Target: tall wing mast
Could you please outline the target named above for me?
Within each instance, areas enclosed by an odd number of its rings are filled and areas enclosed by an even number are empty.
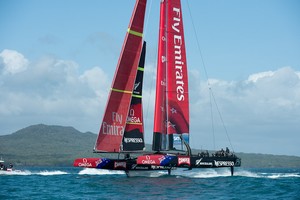
[[[157,151],[164,150],[183,149],[184,146],[183,139],[187,144],[189,140],[189,108],[188,85],[188,78],[186,56],[183,25],[182,12],[180,0],[165,0],[161,2],[160,19],[159,44],[158,55],[156,91],[155,117],[154,121],[153,150]]]

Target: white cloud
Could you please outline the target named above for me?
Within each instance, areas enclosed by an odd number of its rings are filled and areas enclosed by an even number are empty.
[[[80,74],[78,70],[78,65],[72,61],[62,60],[51,57],[44,57],[39,60],[28,65],[27,70],[16,73],[12,75],[7,73],[0,74],[0,118],[1,134],[6,134],[28,125],[40,123],[52,124],[69,125],[73,126],[83,131],[92,131],[96,132],[95,127],[99,127],[100,120],[99,117],[106,102],[107,90],[109,83],[106,76],[100,67],[95,67]]]
[[[275,74],[274,73],[273,71],[265,71],[267,72],[262,72],[255,74],[250,75],[248,79],[249,82],[256,82],[260,79],[262,79],[267,77],[271,77]]]
[[[102,69],[98,67],[95,67],[91,69],[86,71],[81,75],[80,74],[79,78],[83,83],[87,83],[88,86],[99,96],[103,96],[103,89],[109,89],[108,87],[111,81],[107,79],[107,76]]]
[[[79,71],[79,66],[73,61],[63,60],[50,57],[44,57],[37,61],[31,63],[21,54],[15,51],[9,51],[17,57],[19,68],[24,70],[7,71],[9,64],[3,62],[7,54],[3,51],[1,55],[2,63],[5,67],[6,73],[0,74],[0,120],[1,134],[7,134],[29,125],[41,123],[73,126],[82,131],[98,132],[111,81],[100,67],[94,67],[81,73]],[[232,143],[236,151],[287,154],[299,155],[298,141],[300,141],[300,72],[290,67],[284,67],[274,71],[262,72],[251,75],[245,81],[230,81],[213,79],[209,80],[215,98]],[[211,106],[211,97],[207,86],[207,82],[200,79],[199,72],[196,70],[189,74],[191,142],[192,147],[196,148],[213,149]],[[143,96],[145,124],[146,142],[151,143],[153,124],[153,111],[155,91],[155,83],[154,76],[157,70],[149,64],[145,69],[144,89]],[[229,146],[217,109],[213,107],[214,132],[216,148]],[[283,144],[285,148],[277,148]]]
[[[12,74],[18,73],[23,71],[26,70],[27,67],[29,63],[28,61],[23,55],[16,51],[12,50],[4,49],[0,54],[0,68],[3,68],[3,72],[5,73]]]
[[[300,141],[299,131],[300,133],[300,78],[298,72],[289,67],[284,67],[274,71],[263,72],[248,76],[247,80],[238,82],[217,80],[209,81],[214,93],[219,109],[228,131],[231,139],[237,151],[289,154],[299,155],[299,147],[297,151],[295,150],[298,145],[294,140]],[[201,143],[204,147],[209,148],[213,147],[212,138],[210,100],[207,84],[201,81],[198,85],[196,91],[190,91],[194,92],[198,95],[193,97],[191,108],[191,132],[201,133],[197,136],[192,136],[200,139],[194,141],[194,145]],[[213,116],[215,127],[215,137],[223,138],[223,140],[215,143],[217,147],[224,147],[226,139],[225,131],[222,127],[222,123],[215,106],[213,108]],[[289,139],[285,138],[295,138],[290,140],[290,144],[285,144],[285,148],[277,148],[282,145],[281,142]]]

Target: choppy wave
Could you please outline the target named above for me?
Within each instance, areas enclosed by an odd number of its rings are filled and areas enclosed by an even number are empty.
[[[1,186],[0,199],[20,199],[24,198],[33,199],[72,199],[76,198],[87,199],[91,199],[95,198],[95,193],[99,198],[108,199],[133,199],[137,198],[144,199],[225,199],[299,199],[300,172],[300,168],[294,169],[274,169],[270,168],[264,169],[259,169],[235,168],[235,172],[232,178],[230,169],[226,168],[214,169],[198,169],[188,170],[182,169],[172,170],[170,177],[167,171],[148,171],[149,175],[145,177],[136,171],[138,177],[127,178],[123,171],[114,171],[95,169],[89,169],[69,167],[29,167],[27,168],[19,168],[20,171],[8,172],[0,171],[0,184]]]

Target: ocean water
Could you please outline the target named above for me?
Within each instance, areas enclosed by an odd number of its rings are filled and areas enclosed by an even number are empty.
[[[0,171],[0,199],[65,199],[156,199],[256,199],[300,199],[300,169],[253,169],[235,168],[235,175],[231,177],[229,169],[194,169],[190,171],[185,171],[180,169],[174,170],[170,176],[165,172],[158,172],[147,174],[131,174],[131,177],[127,177],[125,173],[121,171],[112,171],[92,169],[74,168],[23,168],[19,171],[13,172],[6,172]]]

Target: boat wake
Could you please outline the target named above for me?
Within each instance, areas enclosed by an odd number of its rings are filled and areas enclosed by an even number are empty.
[[[224,169],[220,169],[216,170],[212,169],[197,169],[189,170],[191,171],[185,170],[180,169],[178,170],[172,171],[172,174],[178,177],[195,178],[209,178],[224,177],[231,176],[231,174],[230,170]]]
[[[49,171],[45,170],[47,171],[42,171],[35,174],[45,176],[60,175],[65,175],[70,173],[58,170],[53,171]]]
[[[172,175],[174,175],[178,177],[197,178],[210,178],[227,177],[231,177],[231,173],[229,169],[195,169],[197,170],[186,171],[182,170],[178,170],[172,171]],[[240,169],[235,171],[234,176],[234,177],[238,177],[259,178],[273,179],[288,178],[300,178],[300,173],[295,172],[291,172],[271,173],[263,173],[250,171],[248,170]]]
[[[100,169],[90,168],[86,168],[82,170],[77,174],[82,175],[112,175],[125,174],[125,172],[124,171],[112,170]]]
[[[18,175],[22,176],[37,175],[46,176],[61,175],[65,175],[70,173],[62,171],[58,170],[50,171],[45,170],[43,171],[34,172],[27,170],[16,170],[12,171],[0,171],[0,175]]]
[[[272,179],[289,178],[300,178],[300,173],[292,172],[282,172],[276,173],[272,172],[268,173],[264,172],[265,173],[260,172],[256,172],[245,170],[238,170],[237,172],[236,170],[235,176],[247,177],[252,178],[261,178]]]
[[[231,177],[231,173],[229,169],[221,168],[223,169],[198,169],[188,170],[182,169],[172,170],[170,177],[167,171],[129,171],[128,177],[149,177],[153,178],[164,177],[187,178],[194,178],[207,179],[212,178]],[[83,175],[97,175],[101,176],[110,175],[122,175],[122,176],[126,175],[125,171],[99,169],[91,168],[85,168],[78,172],[63,170],[46,170],[36,171],[24,170],[4,171],[0,171],[0,175],[15,176],[28,176],[32,175],[39,176],[55,176],[72,174]],[[300,178],[300,171],[284,172],[259,172],[243,169],[239,169],[235,171],[233,178],[240,177],[253,178],[266,179],[281,179],[296,178]]]
[[[210,178],[227,177],[231,177],[231,173],[229,169],[195,169],[191,170],[179,169],[171,171],[171,177],[182,178],[205,178],[209,179]],[[263,173],[250,171],[248,170],[240,169],[235,171],[234,176],[235,177],[261,178],[271,179],[290,178],[300,178],[300,173],[295,172],[289,173],[290,172],[274,173]],[[127,174],[123,171],[110,170],[90,168],[86,168],[77,173],[80,175],[124,175]],[[162,177],[169,177],[168,172],[166,171],[129,171],[128,177],[149,177],[153,178]]]
[[[150,171],[144,170],[146,171],[129,171],[127,175],[129,176],[127,177],[146,177],[155,178],[163,176],[167,176],[168,174],[169,173],[165,170],[159,171],[161,170]]]

